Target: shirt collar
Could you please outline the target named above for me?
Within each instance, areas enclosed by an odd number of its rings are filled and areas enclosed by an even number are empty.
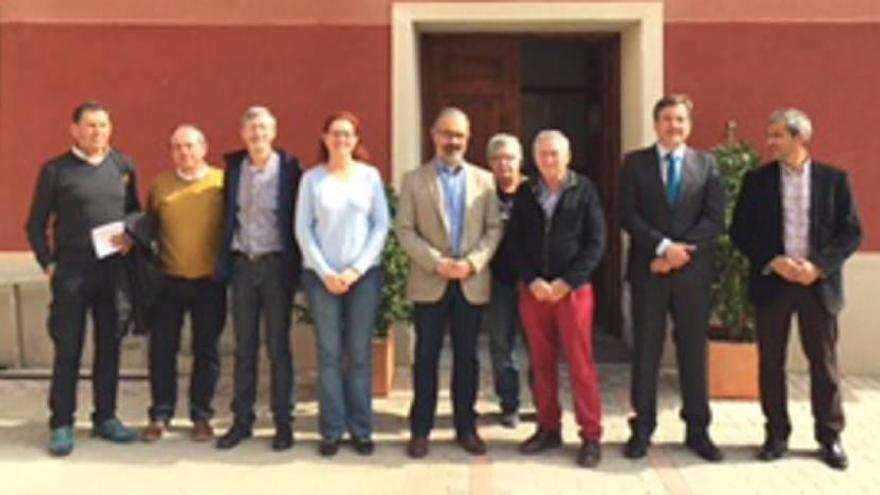
[[[657,152],[659,157],[661,161],[665,160],[667,155],[671,153],[673,157],[677,160],[682,160],[684,156],[687,146],[683,144],[672,150],[665,148],[659,141],[656,145]]]
[[[569,169],[563,179],[560,189],[556,193],[552,193],[543,178],[544,177],[539,176],[537,183],[539,188],[542,193],[547,194],[560,194],[564,190],[574,185],[575,177],[571,170]]]
[[[207,176],[209,172],[209,167],[206,163],[205,165],[201,167],[193,174],[187,174],[178,168],[175,168],[175,172],[178,177],[182,180],[186,182],[196,182],[201,180]]]
[[[782,173],[789,176],[798,177],[802,177],[809,174],[811,166],[811,159],[808,158],[799,172],[794,168],[784,162],[780,162],[781,166]]]
[[[456,176],[463,168],[463,165],[451,166],[441,159],[437,158],[436,161],[436,169],[439,175],[440,174]]]
[[[273,174],[277,170],[280,165],[280,158],[278,153],[273,151],[268,160],[265,166],[261,169],[257,169],[254,165],[249,156],[246,155],[244,162],[248,170],[252,173],[266,173]]]
[[[71,152],[76,156],[87,163],[94,166],[100,165],[101,161],[102,163],[109,153],[109,150],[103,154],[98,156],[90,156],[78,147],[74,145],[71,149]]]

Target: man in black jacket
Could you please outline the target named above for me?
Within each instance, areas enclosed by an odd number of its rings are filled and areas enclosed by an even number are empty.
[[[692,121],[692,103],[686,96],[674,95],[660,99],[655,105],[653,115],[658,140],[655,145],[628,153],[624,159],[620,179],[621,222],[630,239],[627,266],[627,277],[631,290],[634,347],[631,386],[631,400],[635,415],[630,419],[631,435],[624,448],[626,458],[637,459],[645,456],[656,424],[658,372],[669,314],[673,321],[682,407],[680,415],[686,424],[685,446],[708,461],[720,461],[724,456],[711,439],[708,429],[711,418],[706,375],[706,351],[709,322],[711,285],[714,279],[714,241],[723,230],[725,191],[712,154],[687,147]]]
[[[131,248],[131,241],[123,232],[114,235],[107,255],[99,255],[93,245],[92,232],[96,227],[123,221],[126,214],[139,211],[134,165],[129,158],[110,147],[111,123],[108,111],[98,103],[88,102],[75,108],[70,131],[75,143],[71,150],[45,164],[41,170],[26,227],[29,241],[37,260],[50,279],[52,295],[48,324],[55,351],[49,401],[51,437],[49,448],[51,454],[61,456],[69,454],[74,446],[73,426],[77,383],[86,330],[86,312],[91,310],[94,322],[95,349],[92,374],[94,409],[92,417],[94,435],[115,442],[130,442],[136,435],[120,423],[116,413],[121,328],[115,303],[117,274],[123,269],[121,256]],[[53,235],[51,243],[46,232],[50,222]]]
[[[797,314],[801,341],[810,366],[812,412],[815,418],[815,437],[819,443],[822,459],[833,468],[845,469],[849,463],[839,440],[844,423],[835,347],[839,332],[837,315],[843,307],[842,266],[861,241],[861,225],[846,173],[834,167],[812,160],[806,147],[812,136],[812,125],[807,115],[797,109],[787,109],[771,114],[768,130],[768,147],[773,161],[747,174],[738,198],[730,231],[734,243],[750,261],[749,293],[755,308],[760,360],[760,384],[762,409],[766,418],[766,440],[759,452],[760,460],[775,460],[785,454],[791,429],[788,411],[784,368],[792,314]]]
[[[543,130],[536,135],[533,148],[534,157],[540,172],[540,178],[526,183],[517,190],[507,230],[509,252],[520,280],[519,291],[520,312],[528,340],[534,379],[533,387],[538,411],[538,430],[519,446],[522,453],[533,454],[561,445],[561,411],[558,399],[558,354],[560,345],[570,366],[573,401],[582,444],[577,455],[577,463],[586,467],[595,467],[601,459],[601,401],[598,378],[592,352],[592,323],[594,311],[594,298],[590,279],[602,256],[605,245],[605,225],[600,199],[590,180],[568,169],[571,157],[568,139],[559,130]]]

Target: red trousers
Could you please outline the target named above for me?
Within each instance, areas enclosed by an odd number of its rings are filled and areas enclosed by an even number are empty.
[[[557,431],[561,430],[561,408],[558,397],[558,357],[560,344],[570,368],[571,384],[576,420],[580,428],[580,438],[587,440],[599,440],[602,434],[601,419],[601,399],[597,374],[592,351],[592,325],[594,302],[592,287],[588,284],[572,291],[556,303],[549,303],[536,300],[525,285],[519,284],[520,312],[528,341],[533,373],[535,401],[537,406],[539,426],[544,429]]]

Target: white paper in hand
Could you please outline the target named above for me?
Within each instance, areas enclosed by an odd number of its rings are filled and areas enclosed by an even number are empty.
[[[115,253],[119,252],[119,248],[112,243],[111,239],[117,235],[124,233],[125,228],[123,221],[116,221],[93,228],[91,232],[93,244],[96,255],[99,259],[104,258]]]

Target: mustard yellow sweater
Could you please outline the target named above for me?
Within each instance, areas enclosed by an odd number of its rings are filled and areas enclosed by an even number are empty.
[[[171,276],[192,279],[212,276],[217,257],[221,238],[223,209],[223,171],[209,166],[209,172],[199,180],[191,182],[183,180],[174,170],[164,172],[157,177],[150,191],[150,208],[158,214],[160,247],[164,273]]]

